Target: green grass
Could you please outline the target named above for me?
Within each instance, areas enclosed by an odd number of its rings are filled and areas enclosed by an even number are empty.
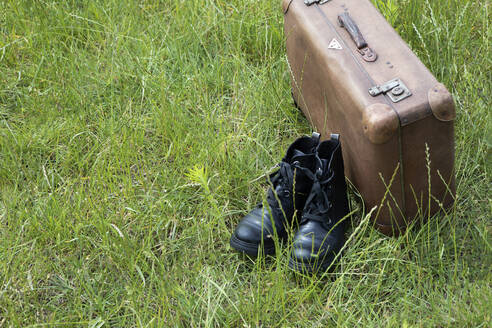
[[[279,1],[199,0],[15,1],[0,1],[0,327],[53,326],[124,327],[336,327],[488,327],[492,326],[491,153],[491,22],[489,1],[427,0],[377,1],[381,10],[426,65],[452,92],[457,104],[456,136],[457,200],[455,209],[397,238],[384,237],[369,226],[366,214],[351,193],[355,213],[345,254],[334,273],[316,277],[300,277],[287,270],[287,248],[280,249],[277,257],[250,262],[233,252],[227,242],[238,220],[263,198],[266,185],[263,175],[280,160],[288,145],[300,135],[311,133],[307,122],[292,105],[284,46],[283,21]]]

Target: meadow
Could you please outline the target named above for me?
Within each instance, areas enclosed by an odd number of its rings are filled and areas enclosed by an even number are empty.
[[[475,0],[373,0],[380,10],[429,69],[452,93],[456,102],[456,167],[457,189],[455,207],[396,238],[385,237],[370,226],[370,215],[353,191],[349,193],[354,214],[350,226],[346,251],[333,272],[314,276],[295,275],[287,266],[289,247],[279,248],[275,257],[253,261],[234,252],[229,245],[229,237],[240,218],[265,198],[266,178],[292,141],[313,130],[292,103],[283,31],[283,15],[279,1],[233,0],[97,0],[87,1],[0,0],[0,327],[492,327],[492,200],[491,195],[492,141],[491,88],[492,74],[490,1]]]

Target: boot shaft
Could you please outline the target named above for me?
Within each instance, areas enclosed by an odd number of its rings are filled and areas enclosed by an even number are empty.
[[[321,142],[318,147],[317,151],[317,155],[321,161],[322,176],[321,180],[328,178],[331,175],[333,175],[332,181],[328,185],[324,186],[325,190],[330,196],[333,208],[332,211],[332,217],[337,220],[341,219],[348,214],[349,210],[347,194],[347,187],[344,172],[344,167],[341,144],[339,135],[335,134],[332,134],[331,139]]]

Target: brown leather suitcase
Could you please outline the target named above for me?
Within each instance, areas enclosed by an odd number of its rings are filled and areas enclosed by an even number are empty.
[[[346,175],[362,196],[367,209],[377,208],[372,214],[376,227],[386,235],[396,235],[404,231],[412,220],[429,217],[439,210],[448,208],[453,202],[455,193],[454,168],[454,127],[455,109],[453,99],[444,85],[438,82],[373,5],[367,0],[283,0],[286,44],[294,100],[313,125],[325,137],[338,132],[341,136]]]

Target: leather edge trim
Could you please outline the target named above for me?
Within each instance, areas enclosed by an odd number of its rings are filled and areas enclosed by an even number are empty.
[[[437,85],[432,88],[428,91],[428,101],[432,112],[435,118],[441,121],[453,121],[456,117],[456,111],[454,101],[450,93],[442,83],[438,83]]]

